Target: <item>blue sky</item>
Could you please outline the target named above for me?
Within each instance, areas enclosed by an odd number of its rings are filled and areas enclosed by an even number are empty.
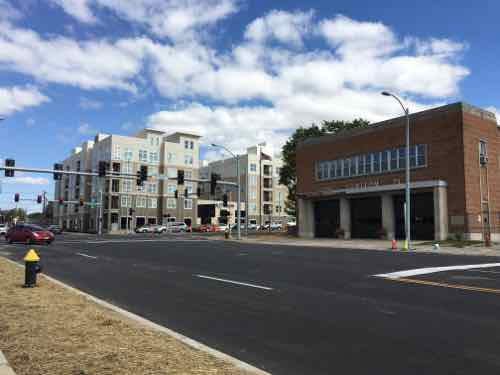
[[[497,15],[500,10],[499,1],[421,1],[417,3],[394,1],[350,1],[130,0],[0,0],[0,114],[6,118],[0,125],[0,158],[13,157],[22,166],[48,167],[68,154],[71,149],[98,132],[130,134],[146,125],[167,131],[190,131],[202,135],[205,143],[220,142],[239,152],[256,142],[269,141],[277,150],[296,127],[327,119],[349,119],[363,117],[376,121],[398,115],[400,108],[378,93],[385,89],[400,93],[413,111],[449,102],[463,101],[495,111],[500,110],[500,77]],[[3,179],[0,208],[12,207],[14,191],[33,198],[43,190],[52,191],[51,176],[22,174],[16,179]],[[201,153],[208,158],[220,157],[205,147]],[[32,211],[37,205],[22,203]]]

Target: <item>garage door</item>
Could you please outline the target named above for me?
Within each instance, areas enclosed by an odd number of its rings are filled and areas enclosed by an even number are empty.
[[[382,227],[382,222],[381,201],[380,197],[368,197],[364,198],[351,199],[351,238],[379,238],[380,234],[379,233]]]
[[[315,237],[335,237],[335,232],[340,222],[339,201],[337,200],[327,200],[315,202],[314,210],[315,214]]]

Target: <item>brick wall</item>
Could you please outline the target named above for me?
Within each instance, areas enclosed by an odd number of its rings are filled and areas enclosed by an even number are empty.
[[[466,214],[468,225],[468,230],[471,232],[481,233],[482,229],[481,216],[481,195],[480,173],[481,169],[479,161],[479,143],[481,139],[487,142],[487,152],[488,156],[487,171],[487,186],[482,186],[484,193],[489,195],[489,201],[491,224],[492,232],[500,233],[500,223],[498,219],[498,214],[500,211],[500,132],[495,122],[490,119],[485,119],[468,113],[464,113],[463,127],[464,141],[465,180],[466,210]]]
[[[462,107],[460,103],[416,114],[411,116],[411,144],[427,144],[427,167],[411,170],[411,181],[436,180],[445,180],[448,184],[448,214],[455,219],[450,221],[449,232],[466,232],[466,227],[460,221],[460,217],[464,218],[466,207],[465,202],[466,198],[464,176],[464,162],[462,125],[463,121]],[[406,180],[404,171],[330,181],[318,182],[315,177],[315,162],[323,160],[329,160],[404,146],[405,142],[405,120],[401,118],[387,122],[356,135],[335,137],[327,136],[321,139],[301,144],[297,150],[297,174],[298,180],[297,193],[304,193],[314,192],[327,189],[342,189],[358,183],[365,183],[376,182],[381,185],[385,184],[402,183]]]

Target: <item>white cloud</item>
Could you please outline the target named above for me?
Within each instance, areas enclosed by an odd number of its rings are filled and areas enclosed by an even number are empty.
[[[310,31],[312,18],[314,13],[313,11],[305,12],[296,12],[292,13],[284,11],[273,10],[264,17],[257,18],[247,26],[245,33],[245,37],[253,42],[262,43],[272,39],[284,43],[291,44],[297,46],[301,46],[303,41],[303,37]]]
[[[37,88],[30,86],[16,86],[12,87],[0,87],[0,115],[8,115],[15,112],[21,111],[29,107],[37,106],[45,102],[51,101],[48,97],[39,92]]]
[[[3,179],[3,183],[8,184],[17,184],[36,185],[47,185],[49,184],[49,180],[47,178],[39,177],[22,176],[18,176],[18,177],[7,178]]]
[[[79,106],[84,109],[88,109],[95,110],[102,108],[103,105],[102,102],[84,97],[81,97],[79,101]]]
[[[69,38],[57,36],[44,39],[34,31],[14,27],[7,23],[0,23],[0,67],[33,76],[39,80],[75,86],[85,89],[100,89],[115,88],[132,91],[136,90],[135,85],[129,81],[140,72],[142,55],[140,47],[142,39],[123,39],[113,43],[103,40],[96,40],[81,42]]]
[[[490,106],[485,109],[495,114],[497,122],[500,126],[500,109],[496,107],[492,106]]]
[[[176,1],[142,0],[93,0],[86,3],[90,8],[105,7],[120,13],[121,17],[153,27],[158,35],[169,37],[170,41],[159,41],[147,37],[80,41],[65,37],[43,37],[32,31],[13,27],[7,23],[0,23],[0,68],[28,74],[39,80],[75,86],[88,90],[112,88],[144,93],[151,82],[162,96],[172,99],[170,110],[156,112],[149,117],[148,124],[168,131],[180,130],[204,135],[206,142],[222,142],[241,152],[250,144],[267,141],[279,146],[296,127],[324,120],[362,117],[376,121],[400,115],[400,109],[391,101],[379,95],[382,90],[391,90],[406,98],[412,112],[429,107],[421,103],[441,103],[459,92],[459,83],[470,72],[459,61],[466,48],[465,44],[447,39],[422,40],[415,37],[400,38],[392,29],[380,22],[362,22],[343,16],[316,20],[313,12],[295,12],[273,11],[250,23],[246,30],[244,39],[225,50],[216,49],[204,38],[193,38],[189,34],[204,25],[211,25],[234,11],[236,2],[219,0],[197,2],[189,0]],[[179,8],[180,12],[199,15],[195,22],[181,16],[171,22],[181,22],[175,33],[169,25],[152,20],[169,7]],[[326,41],[315,44],[312,50],[305,40]],[[211,14],[206,4],[223,9]],[[177,30],[183,30],[185,35],[176,35]],[[90,132],[89,127],[80,129],[84,133]],[[204,8],[206,13],[198,14]]]
[[[82,135],[91,135],[95,133],[96,131],[87,123],[82,123],[77,129],[78,133]]]
[[[85,23],[94,22],[96,17],[91,13],[91,6],[105,8],[113,12],[123,19],[143,25],[151,32],[160,37],[167,37],[173,40],[188,39],[195,37],[196,32],[203,28],[211,26],[233,13],[237,10],[236,0],[50,0],[60,6],[68,13],[80,21]]]
[[[65,12],[74,17],[81,22],[86,23],[96,23],[96,17],[92,13],[90,6],[90,1],[86,0],[48,0],[51,2],[61,7]]]

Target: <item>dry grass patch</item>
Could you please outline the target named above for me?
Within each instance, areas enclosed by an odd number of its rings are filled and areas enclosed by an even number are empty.
[[[23,282],[24,274],[23,270],[0,257],[0,348],[5,354],[18,375],[93,375],[202,374],[225,375],[243,373],[230,364],[221,361],[203,352],[191,348],[167,335],[147,329],[72,292],[52,283],[43,277],[39,278],[39,286],[35,289],[24,289],[20,287]]]

